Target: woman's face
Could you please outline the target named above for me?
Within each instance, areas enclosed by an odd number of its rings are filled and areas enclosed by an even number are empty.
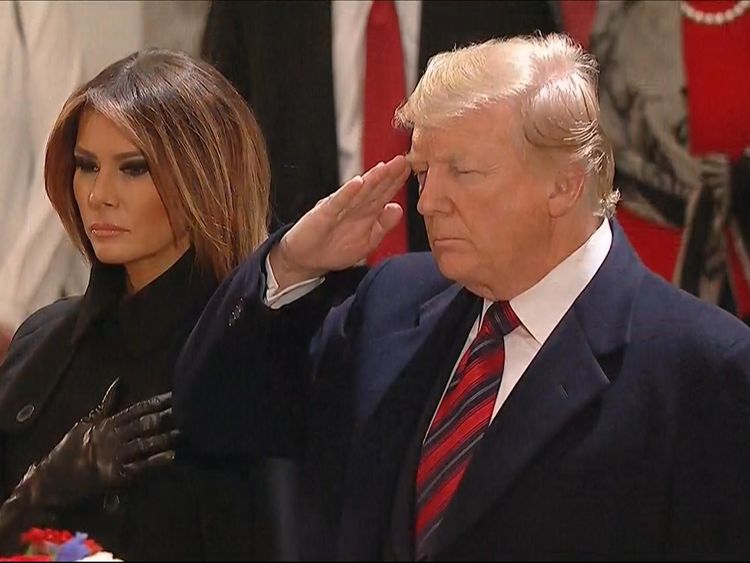
[[[183,226],[176,229],[177,236],[175,240],[165,207],[152,179],[144,156],[113,122],[95,111],[85,110],[81,117],[75,149],[76,168],[73,183],[74,193],[84,227],[98,260],[107,264],[123,264],[127,272],[129,292],[136,292],[155,279],[176,262],[189,247],[189,237]]]

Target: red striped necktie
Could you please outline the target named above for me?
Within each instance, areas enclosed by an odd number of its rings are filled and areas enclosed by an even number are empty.
[[[423,443],[417,474],[416,497],[415,547],[417,556],[422,555],[424,546],[431,535],[439,526],[469,463],[472,452],[483,436],[489,424],[502,378],[505,358],[504,337],[521,323],[508,302],[497,302],[488,308],[477,335],[458,363],[454,376],[445,392]]]

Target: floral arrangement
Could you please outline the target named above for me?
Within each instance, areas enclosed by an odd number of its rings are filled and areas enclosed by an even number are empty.
[[[104,552],[101,546],[85,534],[81,533],[73,534],[65,530],[32,528],[21,536],[21,544],[27,547],[25,554],[6,558],[0,558],[0,561],[63,561],[67,562],[74,561],[119,561],[112,558],[112,553]]]

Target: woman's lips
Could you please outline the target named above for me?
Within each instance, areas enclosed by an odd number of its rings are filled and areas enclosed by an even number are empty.
[[[91,225],[90,230],[91,235],[98,238],[115,238],[128,232],[128,230],[117,225],[102,223],[96,223]]]

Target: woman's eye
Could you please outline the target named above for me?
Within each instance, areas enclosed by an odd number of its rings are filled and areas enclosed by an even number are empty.
[[[76,157],[75,162],[76,169],[84,173],[95,173],[99,171],[98,166],[93,162],[85,159],[77,158]]]
[[[121,171],[126,174],[132,177],[138,177],[149,172],[149,168],[145,161],[140,162],[126,163],[121,166]]]

